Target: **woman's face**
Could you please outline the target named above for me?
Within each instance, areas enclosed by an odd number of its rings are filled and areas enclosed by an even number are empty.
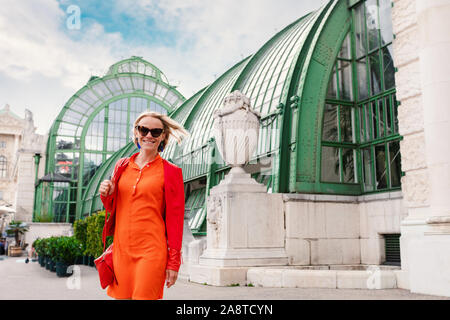
[[[160,144],[165,138],[165,131],[158,137],[153,137],[150,131],[144,137],[141,132],[135,128],[134,131],[135,137],[138,137],[138,142],[141,147],[141,150],[152,152],[158,152],[158,148]],[[138,126],[144,127],[148,129],[164,129],[163,123],[159,119],[149,116],[145,116],[147,117],[142,118],[137,125]]]

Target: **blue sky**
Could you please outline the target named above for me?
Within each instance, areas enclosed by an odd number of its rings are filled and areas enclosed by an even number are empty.
[[[128,43],[138,45],[144,45],[149,43],[166,46],[174,46],[177,39],[177,32],[167,30],[158,26],[154,16],[149,14],[145,16],[132,15],[125,11],[121,10],[117,5],[117,1],[103,1],[81,0],[67,1],[69,0],[59,0],[59,6],[63,11],[67,13],[67,8],[72,5],[79,6],[81,13],[81,20],[84,28],[90,28],[93,24],[98,23],[102,25],[106,33],[120,33],[124,39],[126,39]],[[61,28],[65,30],[69,36],[76,40],[81,36],[82,30],[70,30],[65,27],[66,19],[62,19],[61,24]]]
[[[0,108],[9,103],[13,112],[23,118],[25,108],[33,112],[38,133],[45,134],[64,105],[76,91],[82,87],[92,75],[101,76],[116,62],[134,55],[142,57],[162,70],[172,85],[178,86],[178,90],[187,98],[210,83],[242,59],[254,53],[277,32],[307,13],[317,9],[328,0],[104,0],[3,0],[0,9],[0,95]],[[67,12],[67,8],[72,5],[80,9],[80,29],[68,29],[67,22],[73,14]]]

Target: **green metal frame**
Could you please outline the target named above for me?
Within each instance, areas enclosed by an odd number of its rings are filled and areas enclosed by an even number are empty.
[[[254,177],[263,181],[271,192],[289,192],[357,195],[372,192],[364,189],[364,179],[362,154],[365,147],[373,148],[379,144],[384,144],[387,174],[390,178],[388,143],[397,143],[401,138],[397,131],[390,135],[361,141],[360,133],[370,129],[359,117],[365,113],[362,105],[383,99],[382,107],[392,126],[396,121],[395,88],[383,91],[364,100],[358,99],[358,72],[355,54],[354,23],[354,9],[364,1],[348,0],[331,0],[315,12],[298,19],[271,38],[260,50],[236,64],[208,86],[198,92],[170,115],[192,133],[191,139],[180,146],[174,144],[167,147],[162,156],[183,168],[183,177],[186,185],[206,178],[205,197],[209,195],[210,189],[219,183],[229,169],[218,153],[211,129],[214,110],[218,108],[227,94],[237,89],[242,91],[253,100],[255,109],[262,111],[261,128],[263,142],[258,147],[258,152],[251,158],[254,163],[272,158],[272,176],[263,176],[253,173]],[[321,176],[322,147],[346,148],[353,150],[354,180],[350,183],[344,183],[344,171],[339,171],[339,182],[324,181]],[[354,125],[352,141],[324,141],[322,134],[325,104],[337,105],[337,128],[339,137],[342,129],[339,122],[343,108],[352,108]],[[334,65],[340,60],[350,62],[353,100],[343,100],[339,95],[334,98],[327,98],[327,92]],[[338,57],[344,40],[349,33],[351,55],[347,60]],[[124,148],[104,164],[111,169],[118,154],[129,155],[132,151]],[[281,83],[282,87],[280,97],[275,92],[275,88]],[[383,123],[383,130],[387,133],[386,121],[381,122],[376,114],[377,123]],[[94,189],[98,187],[93,179],[87,189]],[[375,162],[371,162],[371,175],[375,174]],[[337,92],[339,92],[339,75],[336,71]],[[204,226],[195,230],[196,234],[202,234]],[[339,161],[343,163],[343,153],[339,150]],[[392,108],[388,109],[385,101],[391,101]],[[389,185],[384,191],[399,188]],[[379,73],[383,73],[381,60]],[[270,104],[264,104],[269,98]],[[379,54],[384,49],[378,48]]]

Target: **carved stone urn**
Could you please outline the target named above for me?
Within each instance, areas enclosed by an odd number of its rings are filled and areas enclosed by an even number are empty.
[[[224,100],[223,106],[214,112],[214,123],[213,128],[217,146],[220,153],[225,162],[232,167],[231,172],[243,172],[242,167],[247,163],[257,147],[258,141],[260,117],[260,113],[251,108],[249,98],[244,95],[240,91],[236,90],[226,97]]]
[[[251,108],[249,99],[238,91],[234,91],[224,99],[223,106],[215,112],[214,130],[217,147],[225,162],[232,167],[230,171],[219,184],[211,188],[207,200],[207,244],[205,250],[198,260],[198,265],[190,265],[190,281],[195,282],[223,286],[235,283],[245,284],[248,267],[260,266],[287,265],[288,259],[285,249],[283,203],[282,194],[269,194],[265,185],[256,181],[244,170],[244,166],[251,158],[257,146],[260,114]]]

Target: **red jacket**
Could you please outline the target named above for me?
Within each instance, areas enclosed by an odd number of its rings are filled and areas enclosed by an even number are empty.
[[[167,269],[178,271],[181,263],[181,253],[183,230],[185,206],[184,191],[184,186],[182,173],[182,169],[164,159],[163,158],[164,178],[164,216],[166,228],[166,235],[168,243],[168,256]],[[114,200],[117,196],[118,189],[117,184],[121,175],[128,164],[130,158],[122,158],[116,163],[113,175],[111,179],[115,186],[114,192],[110,195],[106,197],[100,196],[106,211],[106,214],[111,213],[104,225],[102,239],[105,244],[106,237],[114,235],[116,202]]]

